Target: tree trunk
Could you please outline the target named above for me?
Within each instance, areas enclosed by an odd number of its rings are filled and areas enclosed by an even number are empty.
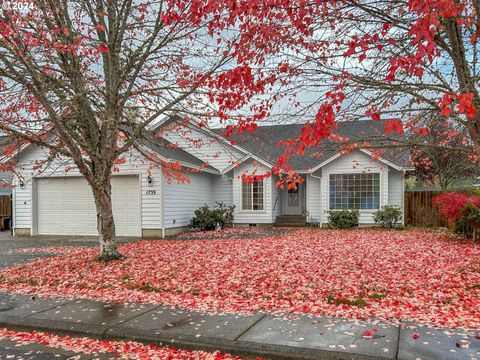
[[[97,213],[97,227],[99,235],[100,251],[99,260],[104,262],[125,258],[118,252],[115,229],[115,224],[113,214],[111,194],[111,184],[109,179],[108,182],[102,189],[94,189],[94,194]]]

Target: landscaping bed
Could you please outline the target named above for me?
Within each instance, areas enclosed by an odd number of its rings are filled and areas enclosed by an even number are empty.
[[[180,233],[175,236],[175,239],[194,239],[198,240],[209,239],[241,239],[265,237],[269,237],[281,235],[285,234],[291,231],[290,229],[286,228],[262,227],[256,227],[244,227],[228,228],[218,231],[187,231]]]
[[[372,229],[338,230],[316,229],[300,229],[268,237],[237,239],[227,238],[228,232],[219,240],[196,240],[144,241],[121,245],[120,250],[128,259],[105,264],[95,261],[96,249],[66,249],[61,255],[39,260],[0,271],[0,290],[21,293],[97,299],[116,302],[143,302],[155,304],[165,304],[198,310],[221,312],[248,313],[260,311],[280,313],[300,313],[362,319],[379,318],[394,322],[400,319],[411,319],[424,324],[449,327],[480,328],[480,246],[440,233],[416,230],[401,231]]]

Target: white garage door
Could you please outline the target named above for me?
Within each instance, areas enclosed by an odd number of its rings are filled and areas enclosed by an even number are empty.
[[[97,235],[96,212],[93,195],[87,182],[82,177],[63,177],[61,178],[46,178],[37,180],[37,211],[38,235]],[[114,176],[112,180],[112,194],[113,210],[117,236],[140,236],[140,203],[139,182],[137,176]]]

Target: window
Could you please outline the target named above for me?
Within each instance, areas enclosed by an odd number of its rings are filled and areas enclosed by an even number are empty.
[[[329,180],[329,192],[330,210],[345,209],[357,209],[361,210],[374,209],[379,209],[380,205],[380,173],[368,173],[364,174],[331,174]]]
[[[250,182],[242,181],[242,210],[264,210],[264,186],[263,181],[258,181]]]

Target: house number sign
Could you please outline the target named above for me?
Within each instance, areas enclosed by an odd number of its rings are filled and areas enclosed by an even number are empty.
[[[156,195],[156,190],[146,190],[146,195]]]

